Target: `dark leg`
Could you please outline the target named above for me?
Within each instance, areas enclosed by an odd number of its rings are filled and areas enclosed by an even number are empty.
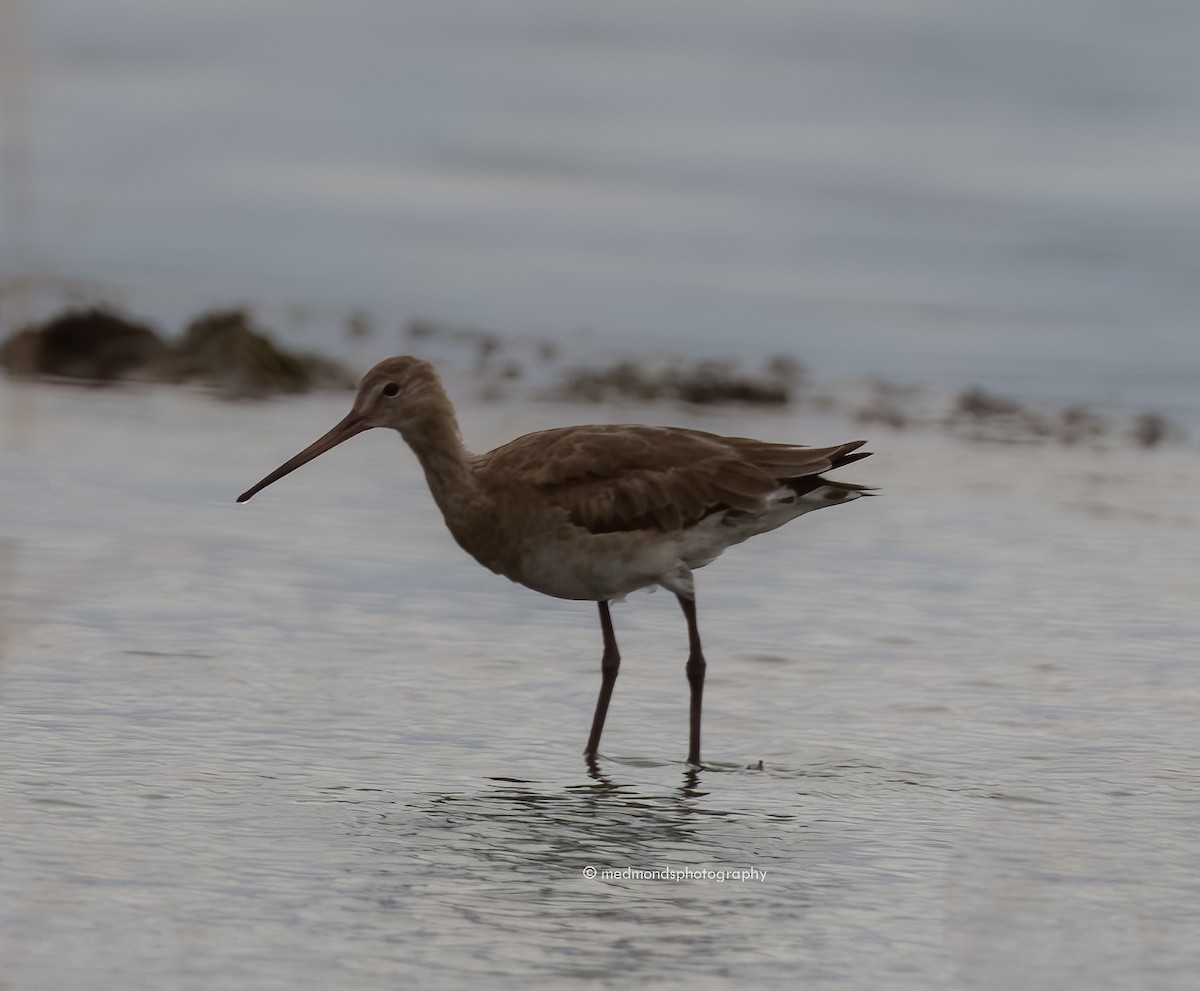
[[[686,672],[691,691],[690,712],[690,728],[688,764],[700,765],[700,733],[702,697],[706,665],[702,652],[696,617],[696,605],[694,599],[676,595],[687,619],[689,642],[689,655],[686,667]]]
[[[606,601],[598,602],[604,645],[604,651],[601,663],[602,683],[595,710],[590,736],[584,752],[588,757],[594,757],[597,751],[605,720],[608,706],[619,669],[620,657],[612,625],[609,606]]]

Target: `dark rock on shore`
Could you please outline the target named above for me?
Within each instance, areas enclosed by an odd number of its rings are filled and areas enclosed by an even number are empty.
[[[764,373],[757,376],[740,372],[733,364],[709,361],[688,365],[673,364],[660,368],[650,367],[627,359],[603,368],[576,368],[566,374],[557,391],[562,398],[578,401],[599,402],[626,400],[645,402],[668,400],[697,405],[724,404],[728,403],[773,406],[785,405],[791,400],[794,387],[804,374],[798,362],[778,358],[769,363]]]
[[[167,343],[152,328],[103,308],[67,311],[42,324],[18,331],[0,346],[0,363],[11,376],[63,378],[102,384],[126,380],[202,383],[226,398],[259,398],[278,393],[300,393],[316,388],[351,388],[355,381],[339,363],[314,355],[291,352],[275,344],[264,330],[257,328],[245,310],[235,309],[208,312],[193,319],[178,344]]]
[[[1111,421],[1085,405],[1075,404],[1056,409],[1052,408],[1034,409],[1011,398],[992,394],[976,386],[961,392],[943,424],[952,431],[973,440],[1012,443],[1031,443],[1052,441],[1067,445],[1086,444],[1099,445],[1122,436]],[[1182,440],[1186,433],[1160,412],[1146,411],[1134,417],[1123,438],[1145,447],[1155,447],[1169,440]]]
[[[22,377],[51,376],[105,383],[131,378],[145,378],[167,353],[170,348],[152,328],[102,308],[66,311],[42,325],[24,329],[11,336],[0,348],[0,363],[11,376]]]
[[[171,350],[163,364],[162,378],[167,381],[204,383],[226,398],[258,398],[277,393],[302,393],[318,387],[350,387],[354,384],[348,373],[335,363],[315,356],[289,352],[277,346],[264,331],[256,328],[245,310],[233,309],[202,314],[190,323],[181,341]]]

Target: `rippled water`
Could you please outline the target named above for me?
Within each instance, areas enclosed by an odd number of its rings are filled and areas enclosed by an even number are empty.
[[[843,474],[884,486],[887,496],[814,515],[732,552],[699,575],[700,618],[709,657],[704,770],[686,769],[685,632],[673,596],[641,594],[613,610],[624,659],[598,765],[591,774],[580,756],[598,684],[599,633],[593,606],[541,598],[478,569],[445,534],[413,460],[397,439],[374,431],[239,507],[233,496],[341,417],[344,397],[238,407],[179,392],[3,388],[7,434],[0,456],[0,963],[4,989],[692,986],[885,988],[1191,988],[1200,958],[1200,833],[1196,471],[1192,454],[986,447],[908,433],[875,436],[876,457]],[[466,407],[462,426],[479,449],[536,426],[590,419],[589,409]],[[724,412],[691,419],[713,429],[819,442],[858,433],[841,422]],[[759,872],[761,880],[585,878],[584,868]],[[683,423],[687,417],[662,410],[622,414]]]

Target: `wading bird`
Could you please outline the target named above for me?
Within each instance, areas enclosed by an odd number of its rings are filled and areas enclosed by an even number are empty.
[[[710,563],[728,547],[777,528],[806,512],[849,501],[868,493],[866,485],[827,480],[820,474],[868,456],[860,440],[826,447],[779,444],[688,429],[634,425],[571,426],[529,433],[484,455],[473,455],[464,448],[453,408],[432,365],[418,358],[402,356],[384,360],[364,375],[350,413],[329,432],[238,497],[239,503],[335,446],[368,429],[387,426],[399,432],[418,458],[432,495],[457,543],[483,566],[533,590],[558,598],[597,601],[603,638],[602,681],[585,754],[595,759],[620,661],[608,604],[638,589],[662,585],[676,595],[686,619],[690,650],[685,670],[690,687],[689,764],[700,764],[701,699],[706,666],[697,625],[693,571]]]

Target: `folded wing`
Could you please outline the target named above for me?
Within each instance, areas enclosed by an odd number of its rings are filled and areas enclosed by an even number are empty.
[[[539,490],[548,501],[562,508],[573,523],[595,533],[652,529],[667,531],[685,528],[711,513],[726,510],[749,513],[762,512],[768,496],[789,481],[809,477],[865,456],[851,454],[863,441],[820,448],[778,444],[678,428],[631,425],[598,425],[560,428],[526,435],[476,460],[477,471],[502,475]]]

